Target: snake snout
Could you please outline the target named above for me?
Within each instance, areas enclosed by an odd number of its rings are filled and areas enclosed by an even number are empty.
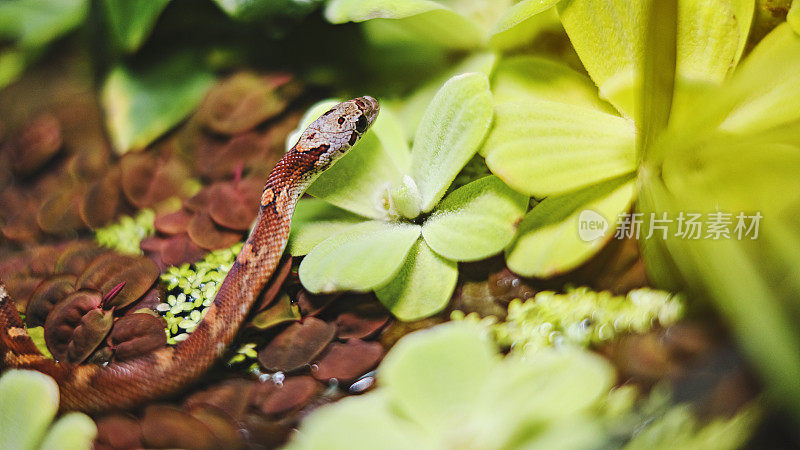
[[[377,117],[379,112],[380,108],[379,102],[374,98],[370,96],[364,96],[357,99],[364,104],[363,111],[369,122],[371,125]]]

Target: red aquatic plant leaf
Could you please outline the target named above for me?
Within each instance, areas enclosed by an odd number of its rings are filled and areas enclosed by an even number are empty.
[[[191,417],[195,418],[206,426],[211,432],[214,435],[218,448],[231,449],[244,448],[244,440],[242,435],[239,431],[240,425],[225,414],[212,408],[198,408],[190,412]]]
[[[297,295],[297,302],[304,317],[309,316],[315,316],[321,313],[330,305],[342,295],[341,293],[323,294],[312,294],[302,288]]]
[[[96,421],[98,433],[95,443],[95,449],[98,450],[103,448],[114,449],[135,449],[143,447],[141,428],[138,421],[132,417],[120,414],[111,414],[103,417]]]
[[[85,224],[92,228],[96,228],[106,225],[114,219],[120,206],[120,174],[119,169],[115,167],[98,180],[91,184],[81,199],[79,212],[81,218]]]
[[[235,173],[238,167],[249,168],[260,163],[256,160],[263,159],[265,154],[271,149],[265,137],[255,132],[249,132],[232,137],[228,142],[221,142],[211,137],[205,137],[199,142],[195,164],[196,171],[205,178],[216,180],[228,177]]]
[[[287,254],[283,256],[273,274],[268,282],[266,287],[255,303],[253,310],[259,312],[263,311],[272,304],[289,278],[292,272],[293,261],[293,257]]]
[[[71,274],[77,276],[84,272],[88,265],[102,254],[111,252],[109,250],[99,246],[92,242],[76,242],[66,247],[58,258],[54,268],[55,273]]]
[[[37,222],[40,228],[46,233],[60,235],[74,232],[76,230],[83,228],[84,224],[79,215],[79,206],[84,194],[85,189],[83,185],[74,185],[56,193],[42,204],[37,214]]]
[[[176,408],[164,405],[153,405],[146,408],[141,423],[145,447],[152,448],[212,449],[219,448],[214,435],[204,423]]]
[[[325,349],[335,336],[336,327],[314,317],[310,317],[301,322],[292,324],[280,333],[258,353],[258,359],[267,370],[274,371],[291,371],[302,367],[311,362]]]
[[[322,385],[310,376],[304,375],[300,376],[291,376],[286,378],[280,383],[276,383],[269,381],[262,384],[257,395],[259,408],[262,412],[268,415],[277,415],[301,408],[311,400],[314,394],[318,392]]]
[[[283,110],[290,99],[297,95],[297,86],[288,86],[291,80],[291,76],[283,75],[278,75],[270,77],[260,77],[252,73],[244,72],[235,75],[211,90],[201,107],[200,116],[207,127],[215,132],[225,134],[235,134],[251,129],[260,123],[274,116]]]
[[[85,360],[98,348],[110,331],[113,325],[113,311],[106,311],[99,309],[92,309],[83,316],[73,332],[72,338],[67,347],[67,357],[68,361],[74,364],[80,364]]]
[[[19,175],[30,175],[36,171],[53,157],[62,147],[61,125],[55,116],[48,114],[42,114],[36,118],[25,127],[14,145],[16,151],[12,160],[12,170]]]
[[[183,208],[179,210],[171,213],[157,215],[155,219],[154,224],[155,229],[160,233],[171,235],[185,232],[193,215],[190,212]]]
[[[2,278],[6,285],[8,291],[11,297],[15,302],[17,309],[24,312],[32,295],[43,280],[43,277],[30,275],[24,274],[16,274],[9,277],[4,277]]]
[[[322,381],[333,379],[349,382],[358,378],[377,366],[385,352],[380,343],[376,342],[366,342],[359,339],[351,339],[343,343],[333,342],[325,352],[312,370],[312,375]]]
[[[121,283],[125,283],[121,291],[108,302],[106,308],[114,307],[122,308],[137,300],[148,291],[158,277],[160,272],[155,263],[148,258],[117,254],[113,252],[99,256],[78,278],[76,284],[78,289],[91,288],[106,294]]]
[[[246,411],[256,383],[252,381],[241,379],[231,379],[191,395],[185,402],[184,407],[190,411],[210,407],[223,412],[235,420],[240,420]]]
[[[337,329],[337,335],[340,339],[365,338],[373,335],[385,325],[388,321],[389,317],[383,314],[375,315],[360,314],[351,312],[345,312],[338,315],[335,322]]]
[[[44,334],[46,345],[53,356],[58,360],[67,360],[68,347],[73,338],[74,331],[80,324],[83,317],[87,313],[100,307],[102,302],[102,297],[100,293],[94,290],[81,290],[72,293],[54,307],[47,317],[44,327]]]
[[[168,156],[157,157],[150,153],[127,153],[120,161],[122,190],[129,201],[138,208],[144,208],[151,207],[160,202],[180,193],[184,184],[190,175],[186,167],[177,158]]]
[[[121,318],[115,322],[110,335],[111,345],[114,351],[114,358],[119,361],[128,360],[138,356],[146,354],[166,345],[165,323],[163,319],[146,313],[134,313]]]
[[[145,254],[162,270],[170,266],[178,266],[184,263],[190,263],[198,261],[208,252],[196,245],[189,237],[187,233],[180,233],[166,238],[158,237],[152,237],[142,240],[140,247]]]
[[[210,201],[209,189],[207,188],[202,189],[193,196],[185,200],[183,204],[184,208],[185,208],[191,212],[201,212],[207,209]]]
[[[75,291],[75,286],[76,276],[69,274],[65,274],[52,277],[41,282],[33,292],[27,305],[26,312],[26,326],[33,327],[43,325],[48,315],[55,305],[65,298],[71,293]]]
[[[223,228],[214,223],[208,213],[204,212],[200,212],[193,217],[189,224],[187,232],[192,241],[200,247],[209,250],[215,250],[229,247],[239,241],[242,237],[242,232]]]
[[[245,179],[237,182],[219,183],[211,186],[209,195],[210,199],[208,211],[211,218],[220,226],[236,230],[248,230],[255,219],[258,212],[261,193],[264,185],[263,181],[252,179]]]

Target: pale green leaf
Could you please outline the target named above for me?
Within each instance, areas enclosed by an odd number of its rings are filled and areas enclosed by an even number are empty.
[[[106,115],[106,124],[116,151],[121,154],[131,150],[142,149],[182,120],[197,106],[214,80],[213,75],[196,64],[191,58],[181,57],[172,58],[143,70],[130,70],[123,66],[116,66],[109,74],[105,81],[102,91],[102,102]]]
[[[119,46],[126,52],[133,52],[140,47],[153,29],[158,17],[171,0],[129,0],[125,1],[109,0],[102,0],[111,33]]]
[[[787,15],[787,21],[792,28],[796,34],[800,35],[800,2],[793,1]]]
[[[303,260],[299,270],[300,279],[305,288],[314,293],[348,290],[367,291],[378,288],[388,283],[401,267],[410,249],[420,234],[420,227],[416,225],[371,221],[354,225],[330,237],[313,248]]]
[[[678,31],[678,0],[660,0],[652,2],[645,19],[644,42],[647,49],[639,67],[643,93],[636,118],[637,132],[637,160],[640,160],[651,145],[662,133],[669,121],[675,84],[677,35]]]
[[[430,211],[442,197],[457,174],[476,152],[491,124],[493,112],[491,96],[488,80],[485,75],[478,73],[457,76],[447,81],[435,96],[426,110],[416,134],[411,157],[411,175],[419,189],[422,199],[422,212]]]
[[[738,133],[755,132],[779,126],[800,120],[800,108],[796,108],[800,101],[800,35],[794,32],[788,24],[782,24],[776,28],[760,42],[740,66],[729,85],[721,92],[733,106],[732,111],[721,125],[723,129]]]
[[[564,0],[558,4],[559,15],[572,44],[588,72],[599,88],[601,97],[608,100],[629,118],[636,118],[642,81],[638,77],[644,54],[644,28],[650,2],[646,1],[614,0]]]
[[[496,109],[495,124],[484,145],[487,164],[492,172],[517,191],[536,196],[564,193],[624,174],[635,170],[635,130],[632,121],[596,110],[568,104],[537,100],[529,100],[525,102],[500,104]]]
[[[437,2],[422,0],[333,0],[326,9],[325,16],[331,23],[358,22],[369,20],[396,20],[398,26],[410,34],[448,48],[469,49],[481,46],[486,38],[486,32],[479,24]]]
[[[612,366],[605,360],[589,352],[566,347],[556,350],[548,349],[527,355],[522,359],[518,354],[503,360],[486,381],[478,395],[479,403],[475,410],[479,412],[467,426],[474,434],[492,438],[494,442],[484,443],[483,448],[498,448],[515,437],[527,434],[533,424],[553,424],[552,429],[543,435],[538,435],[534,441],[538,448],[574,448],[553,442],[556,436],[566,437],[558,425],[587,413],[604,399],[612,387],[616,375]],[[592,428],[588,434],[578,434],[578,442],[585,442],[589,437],[602,438],[604,433]]]
[[[0,378],[0,448],[31,450],[38,448],[44,434],[57,412],[59,401],[59,393],[57,383],[50,377],[37,371],[25,370],[8,370]]]
[[[440,203],[423,225],[422,234],[428,245],[436,252],[444,257],[458,261],[473,261],[486,258],[502,251],[513,240],[517,224],[527,210],[528,197],[511,189],[496,176],[488,176],[470,183],[455,190]]]
[[[40,450],[77,450],[84,449],[88,450],[93,448],[93,442],[97,434],[97,427],[90,417],[81,413],[73,412],[65,415],[55,422],[46,435],[40,447]]]
[[[329,237],[365,220],[365,218],[334,206],[322,200],[306,198],[300,200],[297,205],[292,220],[292,225],[287,248],[293,256],[305,255],[315,246]]]
[[[561,0],[524,0],[509,8],[505,13],[494,25],[490,34],[489,44],[493,49],[505,50],[529,44],[542,30],[558,27],[558,18],[553,6]]]
[[[213,0],[227,15],[236,20],[261,23],[268,22],[276,23],[287,18],[299,18],[304,16],[315,9],[324,0]]]
[[[378,371],[380,385],[386,389],[391,403],[400,413],[431,434],[438,435],[443,430],[455,429],[472,414],[479,401],[478,394],[496,367],[498,357],[491,343],[481,338],[474,325],[464,322],[449,322],[434,328],[410,334],[401,339],[383,361]]]
[[[547,198],[533,208],[520,223],[516,239],[506,251],[507,264],[514,272],[525,276],[548,277],[565,272],[576,267],[594,255],[607,241],[613,237],[618,216],[628,210],[633,199],[634,186],[632,182],[626,180],[631,177],[621,177],[571,193]],[[588,223],[587,218],[602,224],[599,230],[595,227],[585,233],[581,231],[582,223]]]
[[[392,160],[397,168],[403,173],[407,173],[410,169],[410,150],[407,138],[402,125],[398,117],[388,105],[382,104],[378,120],[372,125],[371,129],[377,136],[383,148]]]
[[[377,297],[396,318],[403,321],[412,321],[428,317],[441,311],[447,306],[455,288],[458,276],[458,270],[457,263],[442,257],[431,250],[421,237],[410,250],[405,262],[396,276],[385,286],[375,291]]]
[[[449,79],[455,76],[467,73],[478,72],[490,76],[498,59],[494,53],[477,53],[466,58],[445,74],[427,83],[417,90],[403,102],[399,113],[406,135],[411,139],[418,128],[427,107],[442,85]]]
[[[367,217],[378,219],[386,218],[388,213],[387,188],[400,185],[403,176],[391,157],[386,151],[373,131],[369,130],[355,146],[335,164],[320,175],[307,190],[309,194],[354,213]]]
[[[372,450],[376,449],[397,450],[433,450],[437,448],[411,424],[394,414],[388,404],[384,391],[379,389],[366,395],[358,396],[349,396],[333,404],[321,407],[301,422],[300,430],[292,435],[292,439],[285,448],[289,450]]]
[[[523,55],[505,58],[498,63],[492,78],[492,93],[495,104],[533,100],[547,100],[591,108],[617,115],[616,109],[608,103],[599,98],[597,88],[593,82],[586,76],[576,71],[563,63],[543,57],[530,55]]]
[[[675,96],[672,114],[685,114],[692,117],[697,101],[697,94],[710,86],[716,86],[722,83],[734,69],[748,36],[749,25],[754,9],[754,0],[715,0],[702,2],[682,0],[678,9],[677,70],[675,84]]]

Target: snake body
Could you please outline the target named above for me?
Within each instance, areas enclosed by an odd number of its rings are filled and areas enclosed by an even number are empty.
[[[293,213],[296,203],[310,183],[351,148],[375,120],[379,111],[378,101],[367,96],[341,102],[309,125],[292,149],[279,161],[269,176],[262,194],[258,219],[201,323],[186,340],[173,347],[166,347],[130,361],[109,364],[105,366],[92,365],[70,366],[45,357],[40,353],[29,336],[19,315],[4,286],[0,282],[0,367],[35,369],[52,376],[59,385],[62,411],[77,410],[90,413],[118,409],[129,409],[147,401],[175,394],[202,375],[221,355],[234,338],[255,300],[277,267],[287,243]]]

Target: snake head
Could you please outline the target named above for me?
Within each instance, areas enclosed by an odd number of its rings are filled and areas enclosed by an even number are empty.
[[[377,100],[369,96],[363,96],[340,103],[329,110],[313,122],[302,134],[295,148],[299,152],[314,153],[317,160],[317,168],[322,169],[328,166],[346,153],[364,134],[377,118],[380,108]]]

